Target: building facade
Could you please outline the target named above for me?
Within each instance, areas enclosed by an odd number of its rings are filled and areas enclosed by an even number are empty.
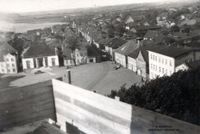
[[[1,61],[0,62],[0,73],[5,74],[14,74],[18,72],[17,56],[15,55],[13,55],[9,53],[10,54],[7,54],[3,56],[3,60]]]
[[[155,50],[157,51],[150,50],[148,51],[149,59],[149,67],[150,79],[154,79],[158,77],[169,76],[170,76],[175,72],[177,72],[181,70],[187,70],[187,67],[183,64],[193,61],[198,60],[198,57],[195,56],[200,53],[198,52],[200,51],[195,51],[187,49],[177,48],[164,48],[161,50]]]
[[[29,69],[44,67],[48,67],[59,66],[59,60],[57,55],[53,55],[51,56],[37,57],[27,58],[23,58],[22,61],[22,65],[24,70]]]
[[[54,50],[50,48],[50,47],[43,43],[37,43],[24,50],[24,52],[22,54],[22,62],[23,70],[36,68],[45,67],[49,67],[58,66],[60,65],[59,60],[59,58],[56,49]]]

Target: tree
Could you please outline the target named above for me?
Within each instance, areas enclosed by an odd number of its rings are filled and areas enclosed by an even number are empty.
[[[123,87],[118,91],[112,91],[110,95],[109,94],[110,97],[119,96],[121,101],[138,106],[149,109],[154,111],[158,111],[163,114],[164,114],[192,123],[199,125],[200,125],[200,72],[200,68],[198,67],[194,69],[187,71],[180,71],[176,73],[175,73],[170,77],[166,76],[164,77],[158,78],[149,82],[142,86],[141,87],[134,85],[128,89],[126,89]]]
[[[175,25],[171,27],[170,30],[172,32],[179,32],[180,30],[180,28],[176,25]]]

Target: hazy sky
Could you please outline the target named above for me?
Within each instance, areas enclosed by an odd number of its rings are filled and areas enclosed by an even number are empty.
[[[0,12],[29,12],[38,11],[53,10],[64,9],[77,8],[94,7],[95,5],[98,6],[112,5],[123,4],[134,3],[153,2],[161,2],[168,1],[166,2],[173,1],[184,1],[182,0],[0,0]]]

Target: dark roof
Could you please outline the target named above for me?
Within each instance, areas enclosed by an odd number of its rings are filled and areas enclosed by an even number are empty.
[[[194,69],[199,68],[200,66],[200,60],[196,61],[188,62],[186,64],[189,68]]]
[[[100,40],[99,43],[99,44],[103,45],[107,45],[109,42],[113,40],[113,38],[104,38]]]
[[[37,42],[33,44],[26,50],[24,52],[22,55],[24,58],[28,58],[39,57],[51,56],[55,55],[55,51],[48,46],[43,42]]]
[[[11,54],[16,54],[17,52],[17,50],[15,49],[6,42],[1,42],[0,45],[0,61],[3,61],[3,56],[10,53]]]
[[[137,40],[129,40],[129,41],[117,49],[116,48],[116,52],[120,53],[124,55],[128,55],[134,51],[139,48],[140,45],[135,41]]]
[[[89,57],[96,57],[101,55],[100,49],[99,51],[95,46],[88,46],[87,49],[87,53]]]
[[[171,57],[177,58],[183,55],[187,54],[193,50],[189,48],[178,47],[170,46],[158,45],[154,45],[154,47],[149,48],[149,52],[150,51],[158,53]]]
[[[112,49],[116,49],[123,45],[125,42],[126,44],[126,41],[120,38],[113,38],[108,44],[108,46],[114,48]]]
[[[148,50],[154,46],[152,45],[145,45],[142,43],[141,43],[139,48],[134,51],[127,56],[129,56],[135,59],[138,57],[139,52],[141,52],[143,57],[147,64],[149,60],[148,59]]]

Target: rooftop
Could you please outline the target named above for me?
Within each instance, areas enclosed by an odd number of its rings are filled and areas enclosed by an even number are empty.
[[[153,45],[155,46],[148,49],[149,51],[158,53],[164,55],[175,58],[177,58],[181,56],[189,53],[189,51],[190,53],[192,49],[188,48],[178,47],[171,46],[157,45]]]
[[[22,56],[25,58],[39,57],[50,56],[55,55],[55,53],[53,49],[52,49],[43,42],[35,42],[35,44],[33,44],[27,49],[23,52]]]
[[[17,53],[17,50],[15,49],[6,42],[1,42],[0,45],[0,61],[3,61],[3,56],[10,53],[10,54]]]
[[[124,55],[128,55],[134,51],[139,48],[139,44],[135,41],[137,40],[129,40],[129,41],[117,49],[116,48],[116,52],[120,53]]]

